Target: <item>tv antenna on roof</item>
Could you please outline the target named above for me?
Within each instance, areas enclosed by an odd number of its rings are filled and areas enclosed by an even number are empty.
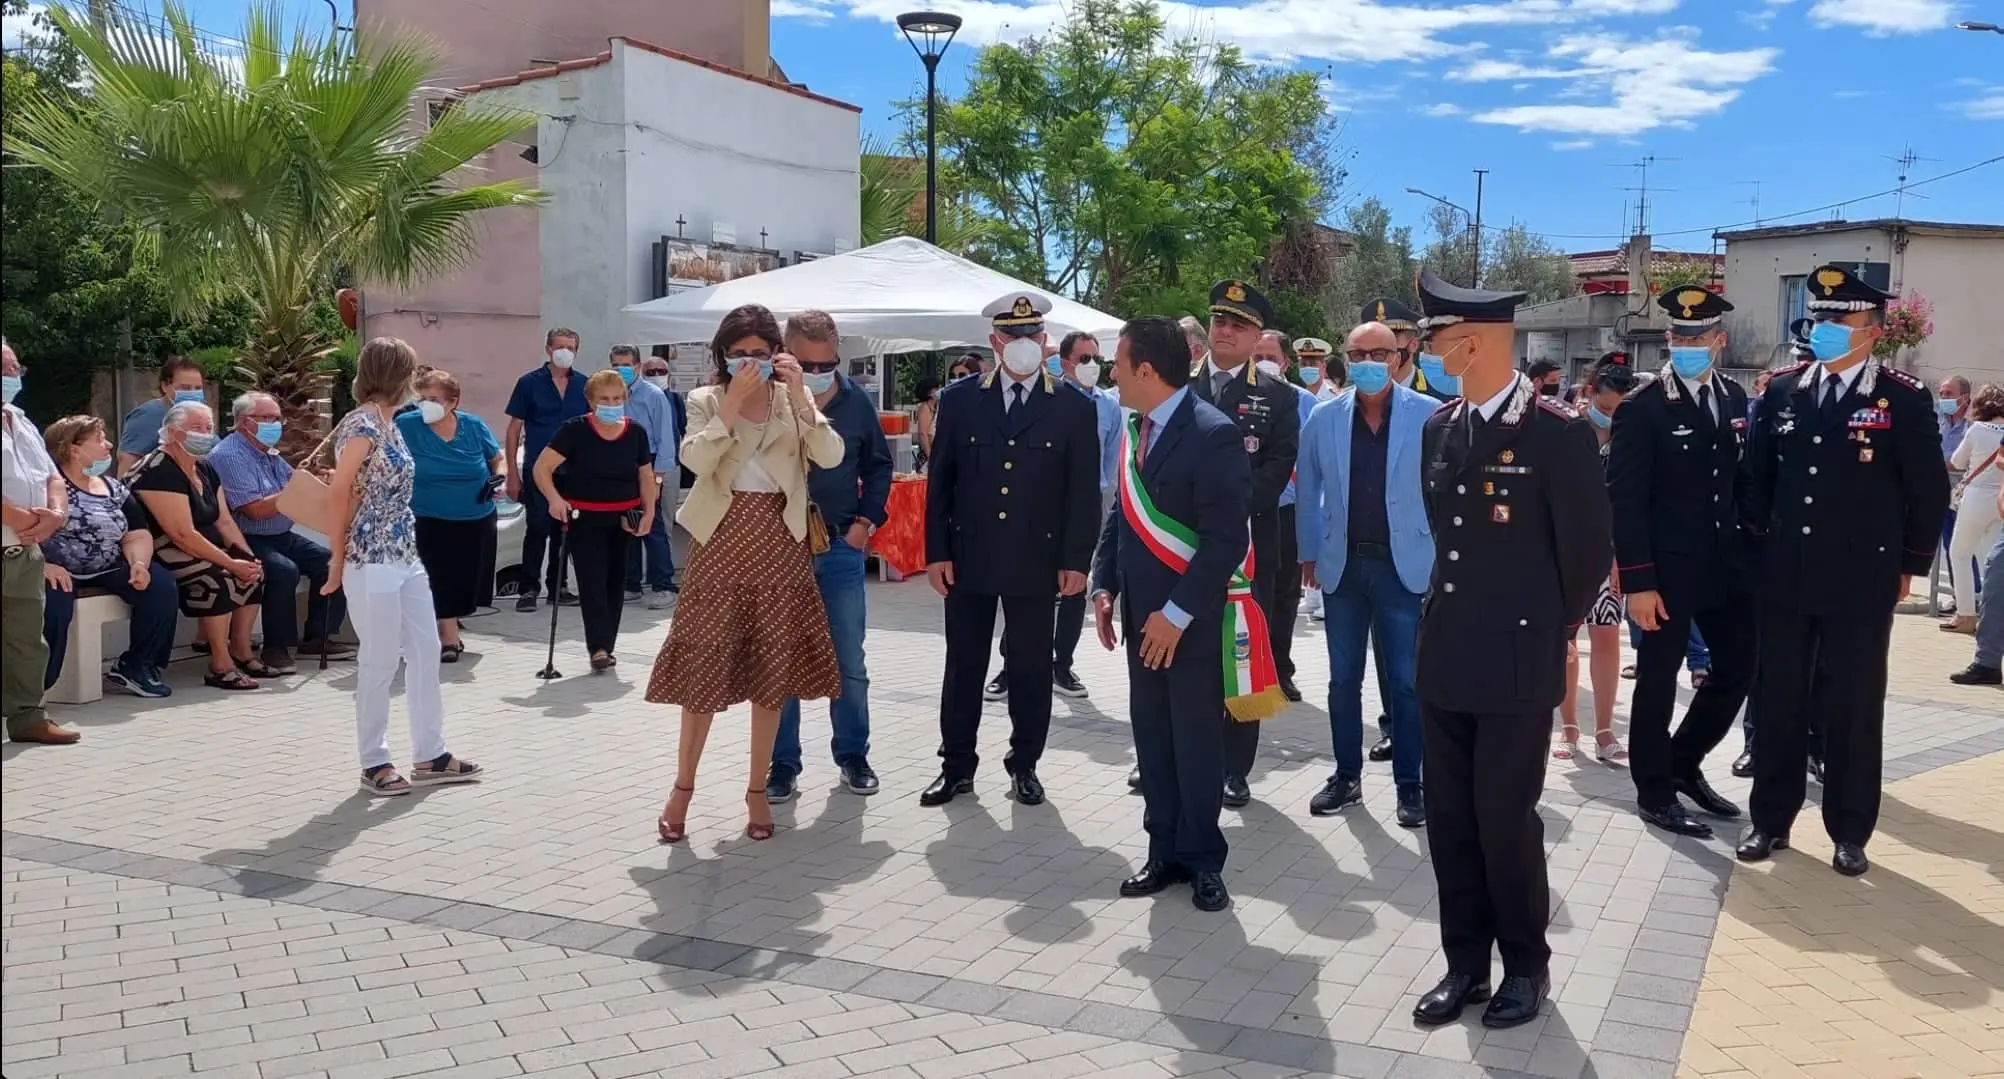
[[[1648,172],[1650,167],[1660,162],[1673,162],[1680,158],[1647,155],[1638,161],[1622,164],[1615,164],[1610,167],[1635,168],[1638,173],[1638,186],[1623,189],[1637,193],[1635,207],[1636,215],[1634,234],[1642,234],[1648,232],[1649,193]],[[1659,188],[1658,191],[1675,191],[1676,189]]]
[[[1900,156],[1880,155],[1886,159],[1894,162],[1898,168],[1897,181],[1895,219],[1903,218],[1904,200],[1909,194],[1907,187],[1909,176],[1915,163],[1926,161],[1932,162],[1941,160],[1935,158],[1918,156],[1908,143]],[[1915,192],[1912,197],[1925,199],[1929,196]]]
[[[1758,179],[1737,181],[1736,184],[1742,186],[1751,186],[1753,190],[1751,196],[1744,202],[1751,207],[1754,227],[1759,227],[1762,222],[1760,212],[1760,190],[1762,181]]]

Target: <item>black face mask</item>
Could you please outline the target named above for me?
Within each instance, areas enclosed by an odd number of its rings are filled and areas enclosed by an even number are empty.
[[[1560,387],[1552,385],[1546,384],[1540,386],[1539,390],[1540,396],[1556,398],[1560,393]]]

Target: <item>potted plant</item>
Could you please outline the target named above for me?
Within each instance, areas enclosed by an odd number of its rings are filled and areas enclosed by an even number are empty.
[[[1904,350],[1916,348],[1926,341],[1933,331],[1932,305],[1921,293],[1915,291],[1888,304],[1885,315],[1885,332],[1873,349],[1874,357],[1883,360],[1898,360]]]

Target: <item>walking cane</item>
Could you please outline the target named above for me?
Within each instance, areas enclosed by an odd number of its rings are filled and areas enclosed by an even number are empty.
[[[324,599],[319,640],[321,645],[318,658],[318,670],[324,673],[328,668],[328,651],[330,647],[331,633],[330,625],[333,596],[329,596]]]
[[[571,516],[567,515],[561,523],[557,541],[556,558],[558,566],[558,576],[550,596],[550,606],[551,612],[547,665],[535,676],[546,681],[563,677],[554,667],[554,654],[561,597],[566,577],[565,555],[566,542]]]

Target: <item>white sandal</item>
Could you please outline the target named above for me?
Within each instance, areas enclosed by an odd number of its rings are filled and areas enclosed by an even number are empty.
[[[1578,750],[1578,741],[1580,729],[1576,724],[1563,724],[1561,728],[1561,737],[1554,745],[1551,753],[1553,760],[1570,761],[1576,758]]]
[[[1626,767],[1629,762],[1629,754],[1625,747],[1613,736],[1612,732],[1597,732],[1595,756],[1601,763],[1614,767]]]

